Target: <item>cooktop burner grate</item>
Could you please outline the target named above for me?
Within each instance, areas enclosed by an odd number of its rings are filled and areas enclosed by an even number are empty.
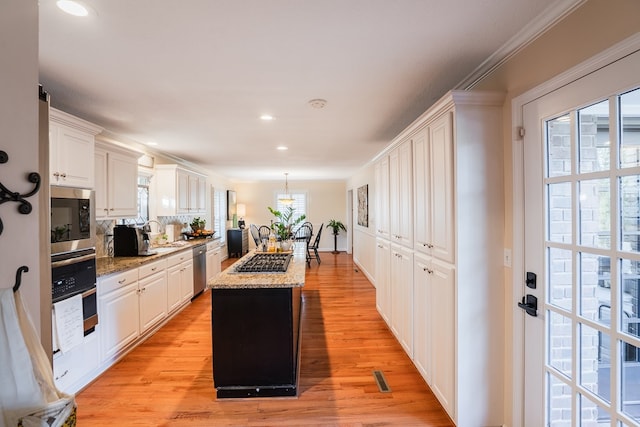
[[[244,273],[251,272],[286,272],[292,256],[292,254],[272,253],[259,253],[252,256],[246,261],[236,267],[235,266],[235,271]]]

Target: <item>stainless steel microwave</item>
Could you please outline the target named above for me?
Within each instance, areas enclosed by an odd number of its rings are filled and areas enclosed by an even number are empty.
[[[95,248],[96,235],[95,224],[95,197],[94,190],[65,187],[51,186],[50,196],[51,224],[51,254],[57,254],[82,249]]]

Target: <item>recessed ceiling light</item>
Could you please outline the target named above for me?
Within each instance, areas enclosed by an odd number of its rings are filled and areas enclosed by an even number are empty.
[[[274,117],[270,115],[266,114],[260,116],[260,119],[264,121],[270,121],[274,120]]]
[[[282,146],[278,146],[277,149],[277,150],[284,151],[288,150],[288,147],[286,146],[280,145]]]
[[[150,141],[146,143],[146,145],[151,146],[157,146],[158,144],[158,143],[154,141]]]
[[[88,8],[82,4],[76,1],[70,0],[58,0],[56,4],[60,9],[69,14],[80,17],[87,16],[89,12]]]

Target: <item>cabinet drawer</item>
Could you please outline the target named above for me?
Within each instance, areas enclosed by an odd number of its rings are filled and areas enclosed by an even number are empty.
[[[193,259],[192,258],[192,252],[190,249],[178,253],[167,258],[167,267],[172,267],[177,265],[185,261]]]
[[[139,267],[138,272],[138,279],[142,279],[156,273],[166,269],[167,265],[167,260],[165,259],[154,261],[154,262],[147,263]]]
[[[103,295],[125,286],[135,283],[138,279],[138,269],[134,269],[128,270],[124,272],[118,273],[101,278],[98,279],[98,292]]]

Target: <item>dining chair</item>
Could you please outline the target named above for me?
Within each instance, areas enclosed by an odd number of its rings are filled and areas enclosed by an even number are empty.
[[[318,249],[320,242],[321,235],[323,228],[323,224],[321,224],[319,228],[315,238],[313,244],[308,245],[308,250],[313,250],[316,260],[320,265],[321,261],[318,251]]]
[[[257,248],[260,244],[260,238],[259,231],[258,227],[254,224],[250,224],[249,229],[250,229],[250,233],[253,239],[256,246]]]
[[[259,240],[261,243],[263,239],[269,239],[269,236],[271,232],[271,228],[269,226],[263,225],[258,228]]]

